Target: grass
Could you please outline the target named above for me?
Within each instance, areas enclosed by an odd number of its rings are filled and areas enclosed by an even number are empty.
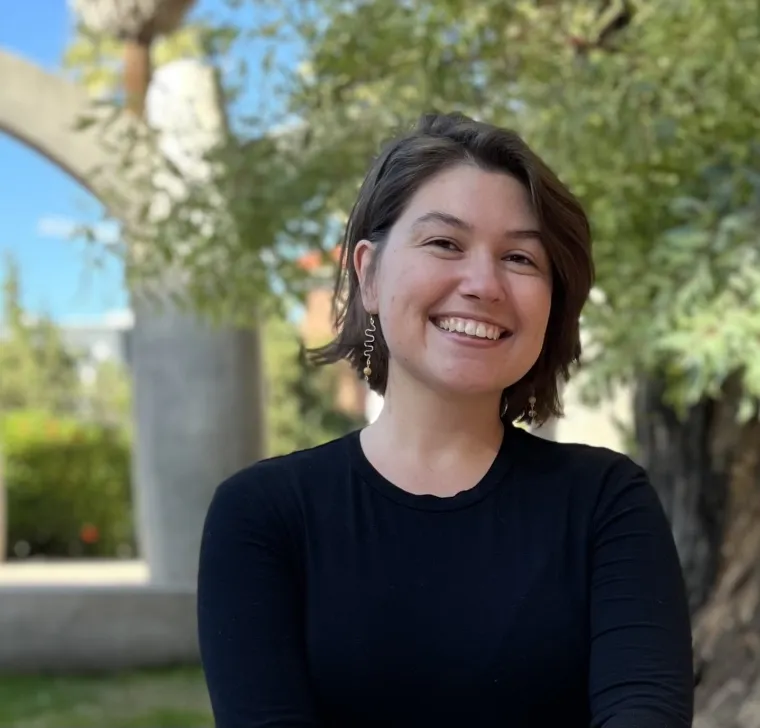
[[[70,677],[46,676],[29,677],[0,675],[0,728],[214,728],[204,681],[200,669],[174,669],[99,676],[74,676]]]

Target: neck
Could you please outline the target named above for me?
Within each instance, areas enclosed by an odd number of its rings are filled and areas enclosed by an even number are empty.
[[[424,460],[439,453],[460,453],[475,455],[486,450],[493,452],[498,450],[503,440],[504,428],[499,413],[500,393],[477,396],[457,395],[429,389],[391,369],[383,408],[377,420],[366,429],[368,437],[399,453],[412,452]]]

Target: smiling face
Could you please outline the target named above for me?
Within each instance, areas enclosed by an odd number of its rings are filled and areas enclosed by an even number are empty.
[[[378,315],[389,352],[389,382],[400,376],[408,376],[430,388],[450,394],[498,396],[502,390],[520,380],[533,367],[541,351],[549,317],[552,294],[551,263],[539,236],[539,226],[525,186],[512,176],[462,164],[439,173],[419,189],[391,229],[375,272],[368,276],[376,246],[364,240],[356,246],[354,258],[366,310]]]

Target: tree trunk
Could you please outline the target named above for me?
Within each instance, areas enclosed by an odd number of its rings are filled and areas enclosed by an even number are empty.
[[[651,377],[640,379],[635,390],[634,403],[634,419],[638,461],[646,468],[669,517],[682,564],[692,613],[704,604],[715,582],[725,522],[725,515],[732,454],[714,446],[725,434],[730,436],[736,429],[733,407],[710,399],[704,399],[688,409],[681,418],[664,400],[665,386],[663,379]]]
[[[639,462],[647,468],[670,519],[682,563],[693,616],[696,678],[698,682],[695,726],[702,728],[760,728],[760,521],[760,418],[742,424],[736,419],[741,391],[737,376],[728,380],[719,400],[705,398],[680,417],[662,400],[665,388],[662,379],[654,377],[640,380],[635,396],[635,420]]]
[[[126,40],[124,47],[124,69],[123,73],[125,100],[125,108],[139,118],[144,118],[146,98],[152,75],[151,44],[151,38],[143,40]]]

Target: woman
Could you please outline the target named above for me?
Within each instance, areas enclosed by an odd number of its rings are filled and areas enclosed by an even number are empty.
[[[374,424],[320,447],[260,462],[230,478],[218,488],[207,516],[200,559],[198,606],[201,653],[218,728],[446,728],[682,728],[691,725],[693,687],[689,617],[678,559],[666,518],[645,473],[625,456],[600,448],[549,442],[512,425],[521,420],[537,424],[561,413],[557,386],[580,356],[579,317],[593,280],[588,221],[575,198],[514,133],[456,115],[429,115],[409,134],[391,143],[369,171],[346,227],[336,301],[339,305],[336,340],[316,354],[322,364],[346,358],[386,400]]]

